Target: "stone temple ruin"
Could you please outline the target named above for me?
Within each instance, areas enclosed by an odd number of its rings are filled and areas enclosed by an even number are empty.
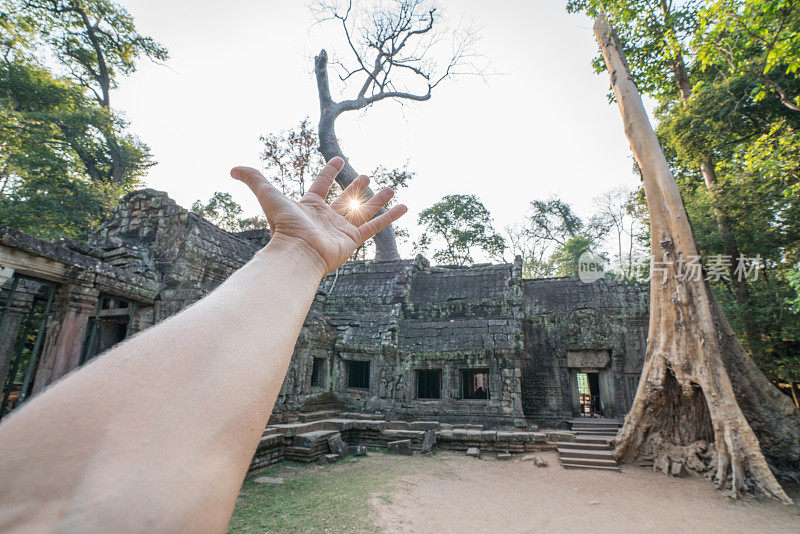
[[[503,452],[542,449],[550,442],[569,440],[565,422],[577,416],[623,417],[633,401],[645,351],[648,317],[646,288],[604,278],[589,285],[572,278],[523,279],[521,263],[464,267],[432,267],[423,256],[411,260],[380,262],[351,261],[323,280],[300,335],[286,379],[252,466],[254,470],[281,459],[316,461],[336,447],[329,440],[372,446],[410,438],[413,448],[421,448],[427,432],[433,430],[440,447],[463,449],[473,446]],[[178,206],[167,194],[147,189],[130,193],[86,243],[66,240],[54,244],[0,226],[0,369],[3,415],[67,374],[127,337],[165,319],[212,291],[269,240],[265,231],[229,233]]]

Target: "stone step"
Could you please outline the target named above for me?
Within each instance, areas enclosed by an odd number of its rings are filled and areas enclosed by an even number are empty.
[[[558,449],[561,460],[566,462],[567,458],[590,459],[607,459],[614,460],[612,450],[599,450],[593,449],[589,450],[573,449]]]
[[[617,430],[595,429],[576,429],[575,432],[578,435],[604,435],[615,436],[618,432]]]
[[[298,413],[298,418],[300,422],[307,422],[318,421],[324,419],[335,418],[340,416],[340,412],[336,410],[317,410],[319,411],[306,412],[302,412]]]
[[[612,458],[582,458],[570,455],[571,456],[563,456],[560,458],[563,463],[568,463],[574,465],[579,465],[595,467],[618,467],[617,462]]]
[[[330,438],[341,434],[337,431],[333,430],[318,430],[299,434],[296,434],[293,438],[291,446],[305,448],[311,448],[318,444],[323,443],[323,441],[327,447],[327,440]]]
[[[572,430],[579,432],[583,430],[609,430],[613,432],[617,432],[621,426],[612,424],[600,425],[587,425],[576,423],[572,426]]]
[[[619,472],[620,470],[618,466],[590,466],[575,464],[574,463],[562,462],[562,467],[565,469],[594,469],[614,471]]]
[[[593,418],[579,418],[566,421],[571,425],[575,424],[596,425],[614,424],[618,426],[622,426],[622,421],[613,419]]]
[[[613,436],[609,437],[591,436],[584,436],[578,435],[575,439],[575,443],[587,443],[604,444],[608,445],[613,437]]]
[[[591,450],[611,450],[609,442],[597,443],[573,442],[557,442],[556,445],[559,450],[564,449]]]

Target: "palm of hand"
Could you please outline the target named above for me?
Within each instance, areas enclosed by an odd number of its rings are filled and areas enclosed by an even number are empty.
[[[369,181],[366,176],[360,176],[349,185],[336,200],[329,205],[324,200],[331,185],[344,163],[339,157],[332,159],[321,172],[299,203],[283,195],[274,187],[255,169],[238,167],[230,171],[233,177],[246,183],[256,195],[267,217],[272,232],[271,240],[291,242],[306,249],[318,258],[327,274],[349,259],[356,248],[406,212],[405,206],[396,206],[372,219],[393,195],[392,189],[384,189],[354,210],[350,210],[350,200],[359,198]]]

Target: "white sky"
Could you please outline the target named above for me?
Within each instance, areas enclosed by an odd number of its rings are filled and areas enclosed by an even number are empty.
[[[405,107],[384,100],[364,113],[348,112],[337,120],[337,132],[347,155],[358,172],[368,172],[380,163],[391,169],[407,161],[417,177],[399,199],[411,209],[402,222],[417,237],[417,213],[449,194],[476,194],[493,214],[496,230],[522,219],[531,200],[558,195],[585,216],[592,214],[594,197],[618,185],[637,185],[618,109],[607,102],[608,77],[594,74],[590,62],[596,51],[589,18],[567,14],[562,0],[465,0],[445,3],[450,20],[465,16],[482,28],[480,47],[496,74],[485,80],[467,76],[438,87],[430,101]],[[111,104],[131,122],[131,129],[150,146],[157,163],[146,178],[146,186],[165,191],[186,208],[196,199],[206,200],[217,190],[230,192],[249,216],[259,213],[258,205],[243,185],[228,178],[229,168],[242,164],[258,167],[259,135],[293,127],[304,117],[319,118],[312,58],[323,46],[335,57],[338,27],[316,24],[305,2],[298,0],[123,0],[140,30],[167,46],[172,56],[165,67],[143,61],[136,73],[122,80]],[[334,99],[342,98],[337,77],[332,77]],[[401,245],[402,256],[411,256],[411,244]]]

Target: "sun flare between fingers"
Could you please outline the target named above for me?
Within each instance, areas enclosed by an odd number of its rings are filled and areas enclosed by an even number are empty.
[[[348,206],[351,212],[352,211],[357,211],[361,208],[361,202],[358,198],[354,198],[349,201]]]

